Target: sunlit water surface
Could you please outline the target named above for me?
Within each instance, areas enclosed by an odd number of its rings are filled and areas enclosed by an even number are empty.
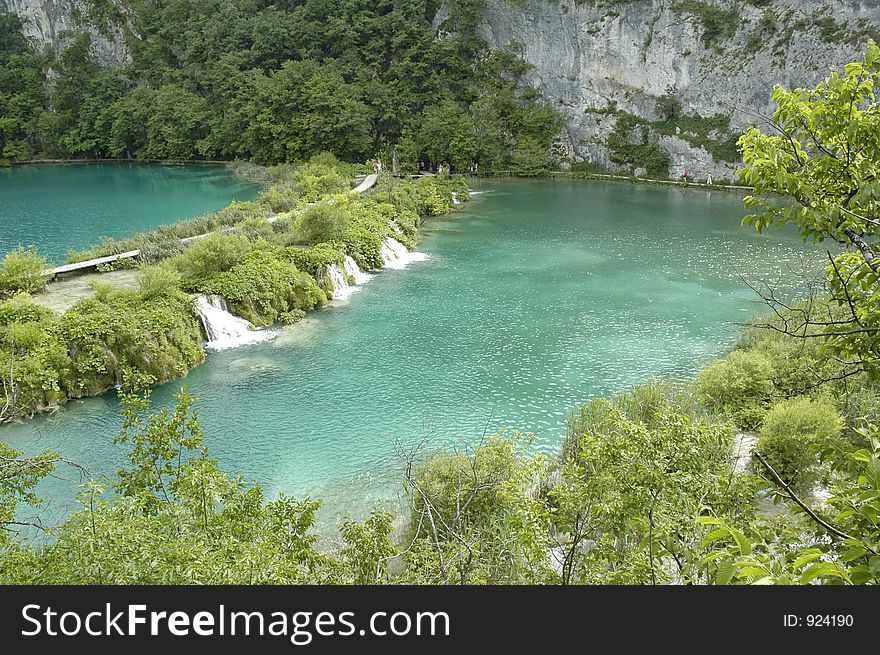
[[[45,164],[0,168],[0,256],[20,245],[37,245],[41,253],[56,264],[63,263],[67,251],[89,247],[105,236],[119,237],[154,228],[162,224],[223,208],[233,200],[248,200],[255,197],[259,187],[230,174],[225,166],[211,165],[176,166],[120,163],[87,163],[83,164]]]
[[[155,401],[165,404],[184,383],[196,398],[207,446],[223,467],[263,483],[270,495],[280,492],[323,497],[328,504],[322,519],[331,523],[348,511],[359,516],[377,500],[393,498],[400,490],[400,451],[424,440],[430,445],[471,444],[483,434],[512,429],[536,434],[539,448],[554,449],[564,436],[566,415],[581,402],[654,378],[685,377],[732,346],[740,323],[760,312],[762,306],[742,279],[771,281],[782,290],[794,291],[808,250],[794,232],[773,231],[763,236],[741,226],[742,202],[736,194],[594,182],[506,181],[487,183],[461,212],[425,223],[420,249],[428,258],[403,270],[381,271],[346,302],[313,313],[273,341],[209,354],[207,362],[184,379],[158,388]],[[5,439],[27,452],[53,447],[94,473],[110,473],[123,462],[123,452],[110,442],[120,423],[115,397],[107,395],[71,403],[54,414],[5,430]],[[67,470],[67,480],[51,480],[41,486],[52,516],[68,512],[78,476]]]

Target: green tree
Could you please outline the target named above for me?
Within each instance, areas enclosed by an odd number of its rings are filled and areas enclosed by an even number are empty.
[[[730,466],[732,441],[729,425],[701,414],[687,396],[661,386],[643,386],[617,398],[592,401],[571,416],[559,484],[548,493],[555,506],[561,545],[561,579],[563,583],[688,584],[706,582],[702,534],[692,526],[706,506],[735,523],[749,515],[750,489],[747,481],[734,474]]]
[[[809,302],[789,310],[771,294],[765,299],[777,310],[781,322],[767,326],[794,338],[820,340],[824,354],[840,364],[837,381],[860,373],[869,381],[877,375],[880,288],[877,257],[880,148],[880,113],[875,96],[880,78],[880,48],[871,40],[863,61],[847,64],[842,75],[835,71],[814,88],[787,90],[777,86],[772,93],[776,108],[771,123],[774,133],[766,134],[754,126],[740,139],[744,165],[738,176],[756,190],[744,200],[751,213],[744,221],[761,231],[771,225],[794,224],[805,238],[818,242],[830,239],[848,250],[835,256],[829,249],[825,291],[831,302]],[[860,443],[854,449],[828,444],[821,454],[822,463],[831,470],[830,496],[824,508],[813,507],[801,497],[788,472],[775,470],[780,460],[754,453],[773,493],[801,517],[801,522],[772,528],[760,522],[741,532],[719,517],[704,517],[699,521],[714,528],[705,541],[715,549],[704,558],[715,582],[860,584],[880,582],[880,531],[876,520],[880,509],[880,440],[877,427],[868,420],[857,431]],[[838,424],[835,417],[813,420],[799,411],[785,431],[833,431]]]
[[[153,100],[147,121],[147,146],[139,153],[144,157],[152,159],[191,159],[198,155],[196,145],[206,132],[206,104],[203,98],[177,85],[167,85],[160,88]]]
[[[140,157],[148,142],[148,123],[155,94],[154,90],[138,87],[115,102],[111,107],[112,126],[110,132],[109,146],[111,154],[117,158],[131,159]]]
[[[880,108],[874,96],[880,82],[880,48],[871,40],[863,61],[847,64],[843,73],[833,72],[815,88],[788,90],[775,86],[772,97],[776,106],[770,135],[753,126],[739,141],[744,164],[738,175],[743,182],[754,187],[754,193],[744,199],[750,213],[744,221],[762,231],[770,225],[794,224],[805,238],[819,243],[827,239],[848,248],[848,252],[834,256],[829,252],[825,291],[833,302],[817,305],[814,311],[802,312],[802,318],[782,327],[788,333],[823,339],[830,352],[848,364],[848,371],[865,369],[874,376],[880,352],[880,260],[876,251],[880,227]]]
[[[0,166],[29,156],[35,148],[37,139],[36,128],[37,119],[46,102],[45,91],[44,59],[35,53],[21,34],[21,21],[16,15],[0,13],[0,60],[3,64],[0,68]]]

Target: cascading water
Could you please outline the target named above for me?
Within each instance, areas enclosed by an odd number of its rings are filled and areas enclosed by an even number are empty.
[[[426,257],[425,253],[411,252],[401,243],[390,237],[384,240],[380,251],[384,264],[383,268],[399,269],[403,269],[409,264],[416,261],[424,261]]]
[[[349,285],[346,275],[342,272],[336,264],[331,264],[325,267],[324,273],[327,279],[332,283],[333,289],[333,300],[339,300],[346,299],[356,290],[355,286]]]
[[[222,297],[215,295],[210,296],[198,295],[195,300],[195,308],[204,328],[208,338],[207,347],[214,350],[220,350],[237,347],[243,345],[267,340],[276,336],[276,332],[269,330],[256,330],[251,323],[244,319],[235,316],[228,311]]]
[[[230,313],[222,297],[215,295],[210,296],[196,295],[195,308],[203,325],[208,338],[207,347],[214,350],[222,350],[267,340],[276,336],[278,332],[271,330],[257,330],[247,321]],[[333,283],[333,300],[347,299],[361,285],[370,280],[373,276],[361,270],[356,261],[350,256],[346,256],[342,266],[332,264],[319,271],[319,281],[324,278]],[[417,252],[410,252],[401,242],[389,237],[383,241],[381,252],[384,264],[383,268],[402,269],[412,262],[426,260],[426,254]]]
[[[346,256],[344,262],[344,269],[347,275],[354,279],[354,284],[359,285],[363,284],[371,279],[371,275],[362,271],[355,260],[350,256]]]
[[[452,201],[454,205],[458,205],[462,204],[463,201],[460,200],[455,192],[454,191],[451,195],[452,197]]]

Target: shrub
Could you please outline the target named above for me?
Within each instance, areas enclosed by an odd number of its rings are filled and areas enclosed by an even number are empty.
[[[296,169],[293,175],[294,186],[305,200],[310,202],[318,200],[322,196],[341,192],[350,189],[349,178],[342,175],[335,167],[336,161],[332,155],[327,154],[314,157],[310,163]]]
[[[607,140],[610,160],[615,163],[627,165],[633,169],[643,167],[649,177],[664,178],[668,176],[668,170],[670,159],[669,153],[657,143],[650,142],[651,133],[647,121],[631,114],[620,114]]]
[[[162,264],[154,266],[149,266],[145,268],[139,281],[139,285],[141,293],[147,299],[166,294],[179,288],[182,280],[181,274],[169,264]]]
[[[361,225],[352,225],[342,237],[346,252],[354,258],[362,270],[381,268],[384,264],[381,252],[383,237],[366,227]]]
[[[192,242],[190,246],[172,262],[187,281],[197,281],[204,280],[217,273],[227,271],[244,258],[252,249],[252,245],[246,237],[240,234],[227,234],[215,233]]]
[[[10,296],[16,293],[23,292],[31,293],[42,289],[51,277],[48,260],[38,254],[33,246],[26,248],[20,246],[14,250],[8,252],[0,264],[0,296]]]
[[[567,419],[567,432],[561,453],[561,460],[565,462],[577,457],[582,437],[586,434],[607,435],[614,432],[616,423],[620,417],[642,424],[651,429],[657,428],[664,417],[672,411],[695,420],[703,420],[709,418],[688,389],[682,386],[663,382],[652,382],[635,386],[629,391],[610,398],[595,399],[578,407]]]
[[[225,299],[231,312],[248,320],[256,326],[270,325],[279,321],[287,313],[297,309],[308,310],[325,303],[327,298],[312,276],[297,269],[295,265],[266,252],[254,252],[228,271],[219,273],[200,284],[199,290],[207,295],[217,294]]]
[[[446,187],[446,180],[437,180],[433,178],[429,178],[424,177],[416,180],[414,184],[414,188],[416,193],[415,197],[417,204],[417,210],[420,215],[436,216],[448,213],[452,210],[453,206],[451,191]]]
[[[52,312],[48,309],[35,303],[29,294],[25,293],[19,293],[4,301],[0,301],[0,327],[10,325],[14,323],[23,323],[45,321],[52,319]]]
[[[827,397],[812,398],[801,396],[776,403],[768,412],[761,427],[761,437],[757,444],[757,448],[786,483],[799,490],[809,490],[818,478],[818,460],[816,456],[817,449],[824,446],[833,446],[839,442],[844,423],[833,401]]]
[[[276,233],[272,223],[270,223],[266,217],[260,216],[251,216],[246,219],[238,226],[237,230],[247,238],[252,241],[271,238]]]
[[[67,396],[74,397],[91,395],[132,380],[155,384],[184,375],[204,358],[200,326],[192,310],[192,301],[186,294],[176,289],[145,299],[143,294],[112,289],[104,285],[93,297],[77,302],[58,322],[60,337],[69,345],[73,379],[66,383]]]
[[[288,184],[277,184],[263,191],[259,196],[259,202],[274,212],[282,212],[291,211],[303,206],[305,201],[298,189]]]
[[[0,301],[0,370],[5,371],[4,378],[12,370],[14,380],[20,392],[18,403],[25,412],[32,412],[47,406],[63,401],[62,381],[69,376],[70,362],[68,358],[66,345],[58,338],[55,322],[51,311],[34,303],[28,294],[22,292],[5,301]],[[0,407],[6,403],[4,390],[0,386]]]
[[[287,248],[285,251],[286,258],[290,261],[300,270],[308,273],[313,276],[317,273],[318,269],[331,264],[341,265],[344,261],[345,255],[342,250],[329,243],[320,243],[308,248]]]
[[[516,452],[514,442],[494,437],[478,446],[473,454],[443,451],[431,453],[414,467],[413,476],[416,484],[422,493],[411,495],[411,525],[417,525],[419,515],[427,512],[426,498],[430,500],[431,508],[440,518],[438,523],[452,526],[461,498],[471,500],[462,511],[462,521],[465,531],[472,530],[488,525],[500,507],[499,498],[500,488],[505,481],[511,478],[517,469]]]
[[[350,215],[346,208],[326,201],[322,201],[304,210],[296,219],[293,230],[293,235],[300,243],[313,244],[335,240],[341,237],[348,226],[350,221]]]
[[[775,370],[773,361],[764,354],[754,351],[736,350],[726,358],[713,363],[701,371],[694,382],[694,391],[701,402],[711,410],[727,415],[743,428],[754,429],[759,426],[767,410],[769,400],[775,389],[773,380]]]

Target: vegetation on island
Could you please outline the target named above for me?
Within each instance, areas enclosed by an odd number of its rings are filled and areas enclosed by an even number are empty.
[[[95,293],[57,317],[30,296],[46,284],[48,264],[32,249],[11,251],[0,265],[0,367],[8,381],[0,390],[0,406],[7,404],[19,414],[31,414],[61,404],[68,399],[99,394],[115,387],[143,388],[185,375],[204,360],[205,337],[193,307],[193,294],[217,295],[223,298],[231,312],[258,326],[295,322],[308,311],[326,303],[335,292],[323,269],[350,256],[365,270],[383,266],[382,243],[389,236],[414,249],[420,217],[452,211],[454,192],[465,201],[468,197],[465,181],[445,175],[411,181],[383,176],[380,186],[364,197],[350,193],[352,173],[360,167],[338,162],[332,155],[321,154],[305,164],[276,167],[263,174],[272,181],[255,202],[235,203],[216,213],[119,240],[109,239],[87,251],[70,254],[73,262],[139,249],[139,258],[120,261],[117,265],[138,265],[142,269],[137,290],[118,289],[100,280],[93,284]],[[209,234],[189,241],[182,239]]]

